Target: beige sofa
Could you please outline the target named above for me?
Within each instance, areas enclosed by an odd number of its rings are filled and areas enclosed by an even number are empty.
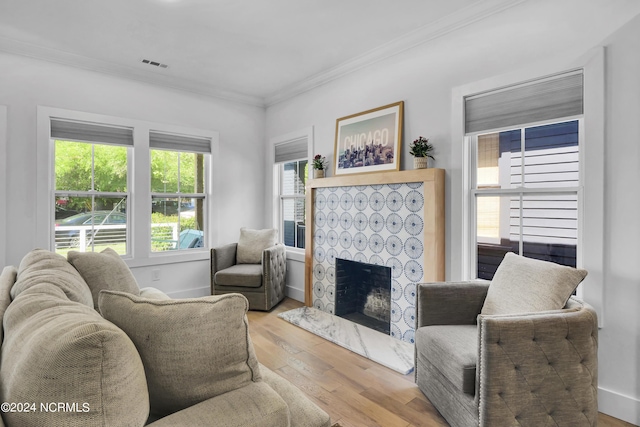
[[[329,416],[288,382],[257,362],[248,330],[246,314],[248,301],[240,294],[175,300],[152,288],[139,289],[131,273],[117,254],[109,250],[99,254],[71,252],[68,259],[45,250],[34,250],[24,257],[19,267],[5,267],[0,277],[0,311],[2,347],[0,357],[0,402],[4,402],[0,426],[49,426],[53,427],[130,426],[203,426],[330,427]]]

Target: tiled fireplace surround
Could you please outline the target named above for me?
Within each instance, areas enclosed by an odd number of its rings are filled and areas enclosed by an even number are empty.
[[[306,304],[333,314],[335,307],[335,265],[338,258],[391,267],[391,309],[390,336],[413,343],[415,318],[415,289],[417,283],[444,280],[444,169],[423,169],[409,171],[374,173],[312,180],[307,189],[307,242],[305,266]]]

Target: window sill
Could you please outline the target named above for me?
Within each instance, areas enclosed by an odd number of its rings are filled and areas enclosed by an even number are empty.
[[[287,255],[287,259],[299,262],[305,262],[305,251],[304,249],[300,249],[292,248],[287,247],[286,251]]]
[[[147,258],[123,258],[127,265],[131,268],[170,264],[209,260],[210,258],[210,254],[209,250],[204,249],[202,250],[191,250],[186,253],[162,253],[152,254]]]

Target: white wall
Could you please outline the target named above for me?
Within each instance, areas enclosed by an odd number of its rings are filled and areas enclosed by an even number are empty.
[[[460,127],[461,123],[452,123],[452,92],[456,87],[526,68],[526,64],[565,64],[584,55],[609,34],[586,31],[567,34],[567,27],[552,14],[553,4],[545,2],[550,9],[534,9],[532,3],[526,2],[516,10],[505,12],[360,70],[293,98],[267,108],[267,138],[306,126],[314,126],[315,152],[333,159],[335,124],[337,118],[401,100],[405,100],[404,133],[400,169],[412,169],[408,144],[422,134],[436,145],[435,167],[446,169],[447,255],[446,276],[449,281],[461,278],[462,178],[461,140],[452,140],[452,128]],[[611,40],[608,86],[608,126],[606,176],[607,189],[605,258],[605,328],[601,330],[600,355],[600,411],[640,424],[640,376],[638,362],[640,347],[640,317],[637,310],[640,288],[637,213],[640,209],[637,190],[638,176],[638,125],[640,114],[638,102],[640,66],[638,57],[639,21],[637,17]],[[519,18],[521,14],[549,13],[548,24],[545,28],[518,27]],[[585,29],[597,27],[600,16],[591,16],[583,3],[575,9]],[[303,268],[290,273],[290,286],[304,286]],[[617,28],[638,12],[618,21]],[[271,212],[270,200],[266,200],[265,212]],[[632,90],[624,90],[624,82],[629,82]],[[513,20],[513,27],[504,23]],[[614,85],[612,78],[619,76]]]
[[[637,17],[605,42],[607,53],[605,179],[605,294],[604,301],[605,323],[599,334],[599,402],[602,411],[612,414],[640,426],[640,249],[640,192],[637,187],[640,182],[640,54],[640,17]]]
[[[36,142],[36,110],[39,105],[216,131],[220,134],[219,154],[221,161],[217,175],[220,180],[218,200],[214,203],[218,219],[217,240],[212,245],[237,241],[240,226],[262,228],[266,222],[261,210],[265,201],[262,180],[264,173],[264,108],[225,101],[61,65],[8,54],[0,54],[0,99],[8,111],[7,172],[7,197],[0,205],[7,217],[6,237],[7,247],[6,260],[0,260],[0,264],[14,265],[39,242],[43,241],[42,236],[36,236]],[[151,285],[178,296],[204,295],[209,293],[208,261],[203,261],[132,268],[141,286]],[[151,269],[160,269],[160,280],[150,283]]]

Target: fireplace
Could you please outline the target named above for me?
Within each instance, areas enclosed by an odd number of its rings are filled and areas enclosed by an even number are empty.
[[[366,309],[350,311],[350,315],[375,320],[386,325],[384,331],[394,338],[412,343],[415,335],[415,290],[418,283],[444,280],[444,169],[429,169],[342,176],[310,180],[307,187],[306,200],[307,205],[305,264],[305,304],[331,314],[346,316],[338,295],[346,292],[337,286],[337,262],[352,261],[363,263],[370,269],[378,266],[386,269],[388,282],[384,287],[376,286],[376,291],[368,292],[360,302]],[[388,306],[389,318],[377,319],[384,310]]]
[[[390,335],[391,289],[391,268],[389,267],[336,258],[335,263],[335,315]]]

